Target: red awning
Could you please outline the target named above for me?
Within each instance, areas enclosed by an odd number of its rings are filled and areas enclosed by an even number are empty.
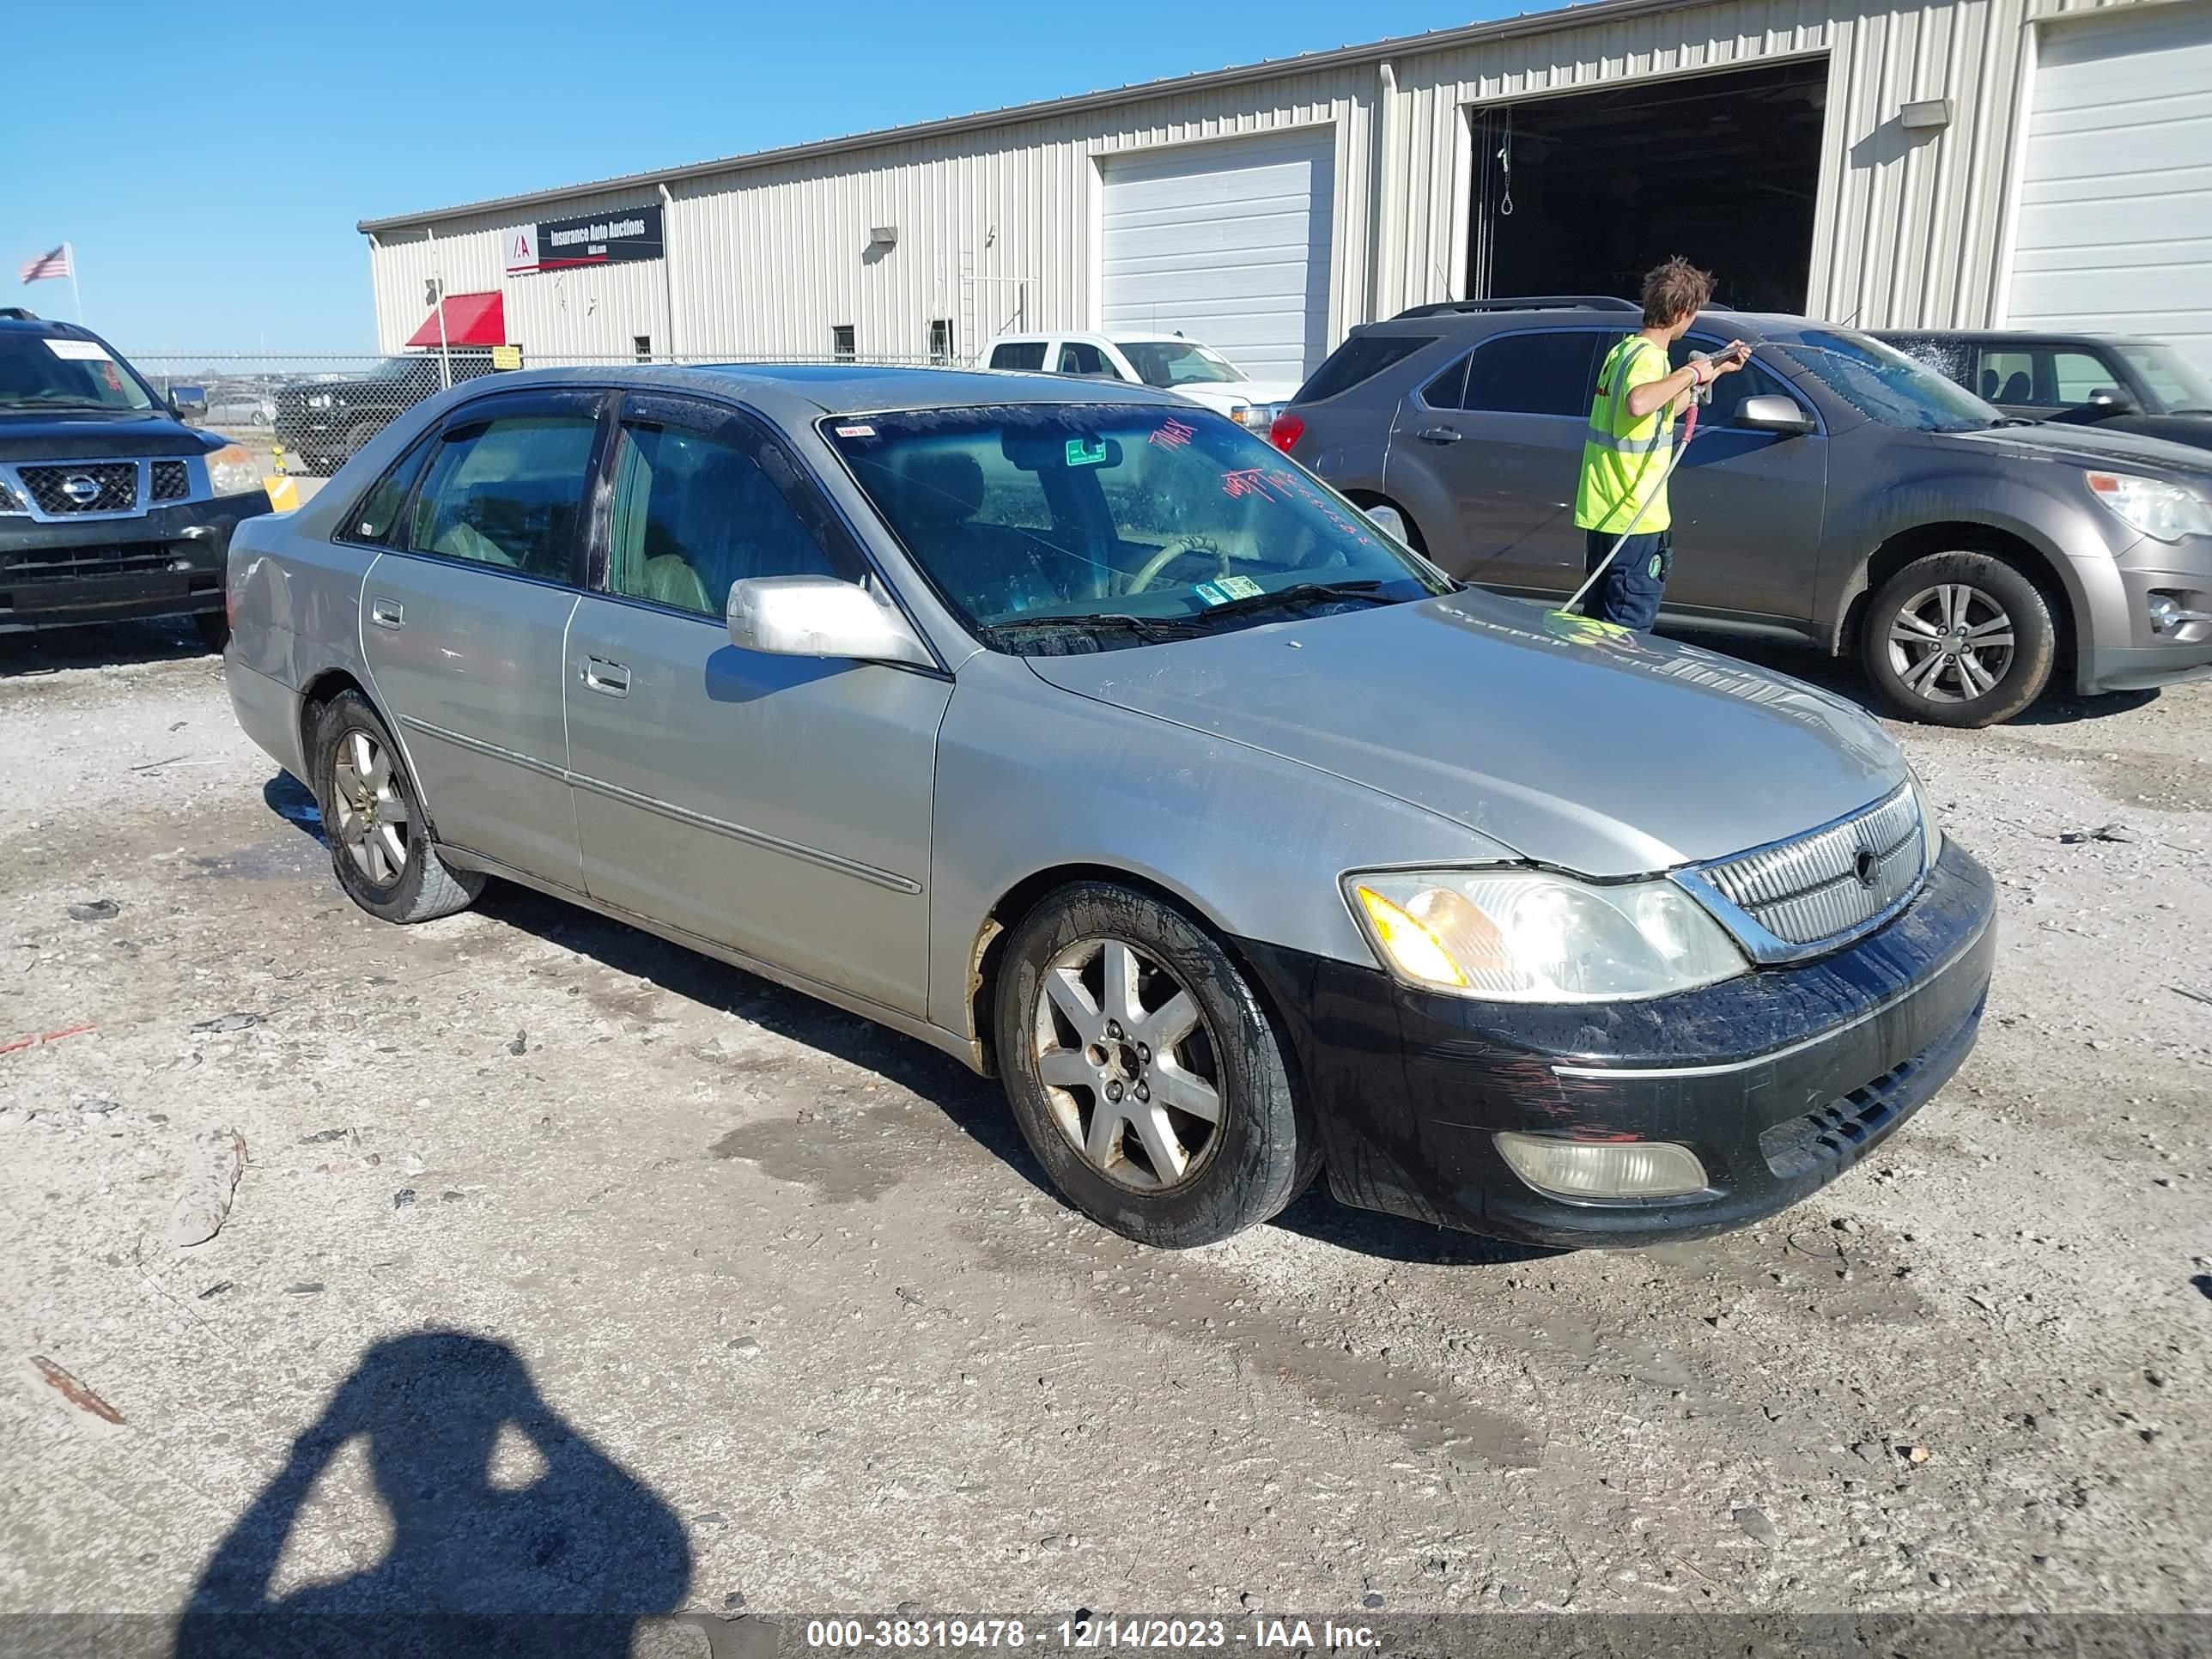
[[[504,321],[502,294],[497,291],[448,295],[442,300],[444,343],[453,346],[495,346],[507,343]],[[407,348],[437,348],[441,344],[440,318],[434,312],[406,343]]]

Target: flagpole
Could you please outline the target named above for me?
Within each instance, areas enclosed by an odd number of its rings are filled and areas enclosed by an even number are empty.
[[[76,270],[76,264],[72,244],[65,240],[64,246],[71,279],[73,297],[77,314],[77,321],[81,326],[84,321],[81,295]]]

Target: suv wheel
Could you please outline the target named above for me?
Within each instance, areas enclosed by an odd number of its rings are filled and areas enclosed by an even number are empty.
[[[398,923],[420,922],[458,912],[474,902],[486,883],[484,875],[448,868],[431,843],[410,778],[386,728],[369,702],[357,692],[346,691],[332,700],[317,723],[313,784],[337,878],[350,898],[375,917]]]
[[[1215,1242],[1273,1216],[1292,1200],[1316,1172],[1317,1137],[1294,1091],[1281,1043],[1265,1010],[1219,943],[1179,910],[1143,892],[1088,881],[1062,888],[1039,903],[1011,939],[995,1006],[997,1052],[1006,1089],[1024,1139],[1064,1196],[1100,1224],[1146,1244],[1178,1249]]]
[[[1868,677],[1893,710],[1908,719],[1958,727],[1981,727],[2010,720],[2033,704],[2050,683],[2057,654],[2057,629],[2049,599],[2039,587],[2014,567],[1990,554],[1960,551],[1930,555],[1913,561],[1884,583],[1869,605],[1861,631],[1860,654]]]

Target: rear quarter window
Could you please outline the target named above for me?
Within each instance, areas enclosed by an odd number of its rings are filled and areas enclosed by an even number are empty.
[[[1435,334],[1406,335],[1354,335],[1333,353],[1299,391],[1293,401],[1301,404],[1334,398],[1368,380],[1442,337]]]
[[[1047,345],[1042,342],[1002,343],[994,349],[988,366],[994,369],[1036,372],[1043,369]]]

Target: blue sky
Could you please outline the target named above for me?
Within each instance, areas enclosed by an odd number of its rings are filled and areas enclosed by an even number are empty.
[[[5,26],[11,68],[0,124],[0,302],[73,316],[66,283],[17,284],[21,263],[65,239],[75,244],[88,322],[127,353],[371,349],[374,338],[362,218],[439,206],[1545,9],[1542,0],[1373,0],[1358,6],[1307,0],[1212,6],[971,3],[717,4],[709,0],[505,0],[485,4],[233,7],[124,0],[82,7],[27,0]]]

